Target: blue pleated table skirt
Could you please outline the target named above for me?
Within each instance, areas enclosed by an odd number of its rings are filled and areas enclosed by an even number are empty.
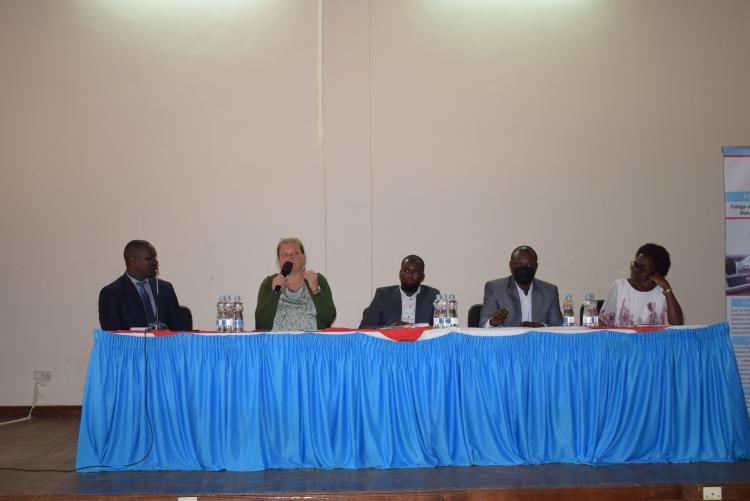
[[[592,464],[661,462],[728,461],[750,458],[750,425],[726,323],[711,326],[632,334],[610,331],[569,334],[533,331],[513,336],[474,336],[456,332],[425,341],[399,343],[359,333],[336,335],[318,333],[209,336],[186,334],[151,338],[95,331],[84,396],[76,467],[97,466],[90,471],[131,469],[224,470],[250,471],[271,468],[386,468],[473,465],[506,465],[566,462]]]

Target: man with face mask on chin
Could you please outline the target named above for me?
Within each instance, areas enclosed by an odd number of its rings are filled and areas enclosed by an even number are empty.
[[[538,265],[536,252],[530,246],[522,245],[512,251],[509,265],[511,276],[487,282],[485,286],[484,301],[481,309],[479,326],[484,327],[507,327],[512,326],[531,327],[562,326],[562,315],[560,310],[558,288],[554,285],[534,278]]]
[[[418,255],[408,255],[402,261],[399,274],[400,286],[391,286],[378,288],[370,305],[364,312],[360,328],[376,328],[390,326],[425,323],[431,323],[433,319],[433,303],[440,290],[421,284],[425,277],[424,270],[424,262]]]

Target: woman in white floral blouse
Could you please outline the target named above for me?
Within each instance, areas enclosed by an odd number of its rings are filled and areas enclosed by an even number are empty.
[[[666,277],[671,265],[670,256],[664,247],[653,243],[649,243],[640,247],[636,253],[635,260],[630,263],[630,278],[617,280],[610,286],[599,316],[600,325],[609,326],[663,325],[682,325],[684,322],[682,309]]]

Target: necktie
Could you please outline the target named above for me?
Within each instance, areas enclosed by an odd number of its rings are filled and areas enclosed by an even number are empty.
[[[138,286],[139,294],[141,298],[144,308],[146,315],[147,323],[152,324],[155,320],[155,315],[148,292],[146,288],[146,280],[138,282]]]

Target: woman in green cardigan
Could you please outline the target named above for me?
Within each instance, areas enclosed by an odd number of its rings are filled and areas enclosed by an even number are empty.
[[[255,328],[264,331],[303,331],[324,329],[331,326],[336,316],[336,311],[329,285],[324,276],[311,270],[305,270],[306,260],[303,243],[298,238],[286,238],[281,240],[277,246],[277,264],[281,270],[287,262],[291,263],[291,269],[286,277],[279,273],[266,277],[260,286],[255,313]]]

